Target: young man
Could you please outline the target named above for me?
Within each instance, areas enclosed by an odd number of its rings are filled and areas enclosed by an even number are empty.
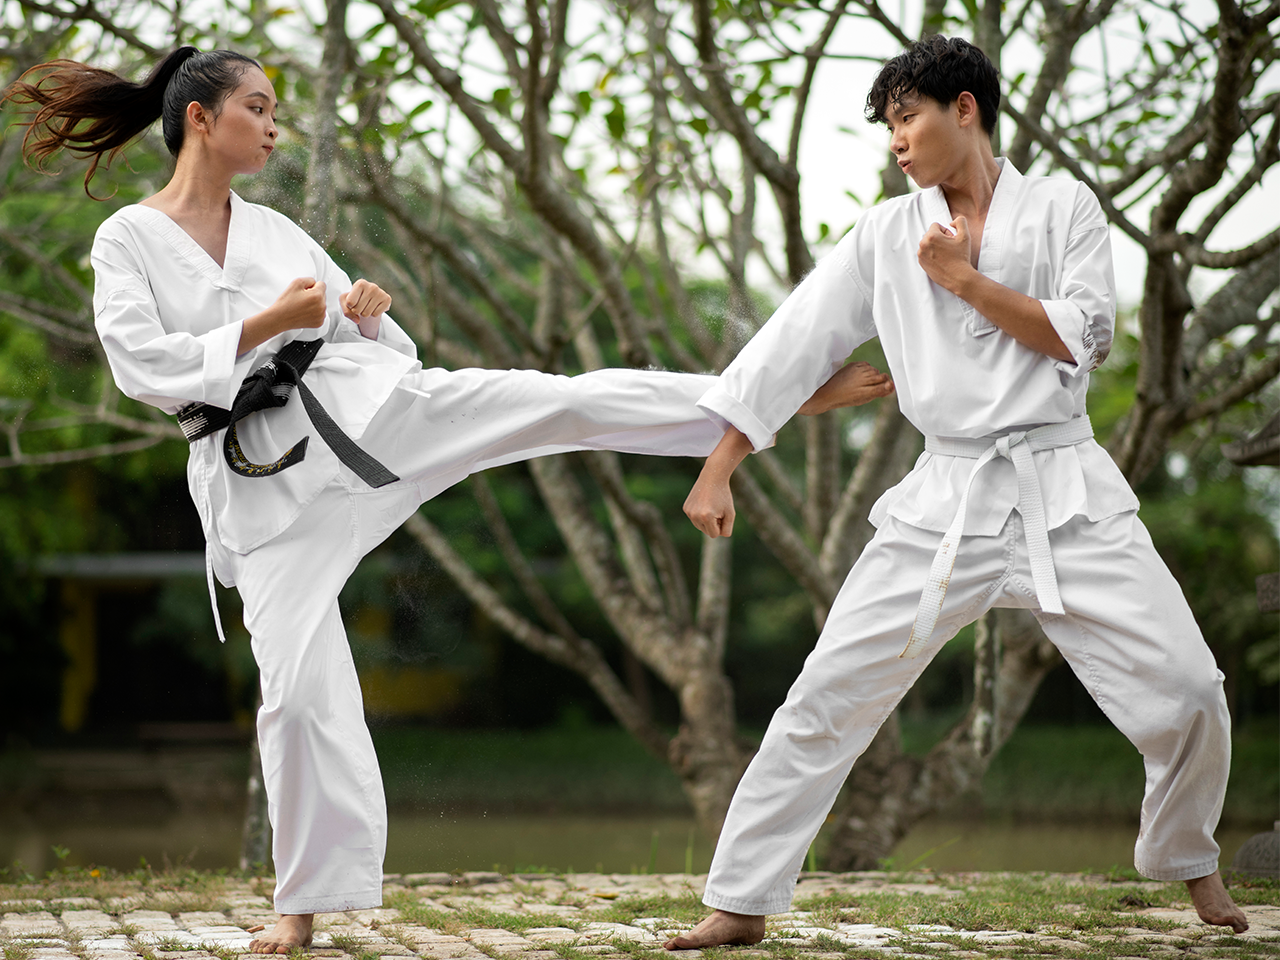
[[[1229,765],[1229,720],[1218,670],[1183,597],[1136,515],[1138,503],[1116,466],[1094,440],[1084,406],[1089,372],[1105,359],[1112,339],[1116,300],[1108,228],[1095,196],[1068,180],[1025,178],[990,148],[1000,96],[996,70],[982,52],[963,40],[932,37],[885,64],[868,97],[868,118],[888,125],[897,162],[922,190],[869,210],[740,353],[699,405],[732,425],[708,460],[684,508],[696,526],[712,537],[731,534],[734,515],[728,477],[748,452],[770,445],[773,434],[859,344],[879,336],[903,412],[927,438],[926,452],[906,479],[885,494],[870,513],[878,529],[836,598],[822,634],[735,793],[717,848],[703,901],[716,910],[692,931],[667,943],[671,949],[760,941],[765,914],[787,911],[802,860],[854,762],[931,658],[960,628],[994,607],[1030,608],[1101,708],[1144,755],[1147,785],[1134,861],[1140,873],[1159,880],[1185,880],[1201,919],[1243,931],[1248,923],[1222,886],[1213,834],[1221,809]]]

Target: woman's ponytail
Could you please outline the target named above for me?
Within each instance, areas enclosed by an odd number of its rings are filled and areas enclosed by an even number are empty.
[[[43,171],[49,158],[63,147],[78,156],[91,158],[85,178],[85,191],[105,154],[108,167],[123,147],[158,119],[163,119],[163,138],[170,152],[176,157],[183,143],[186,106],[195,100],[217,115],[224,97],[234,90],[245,68],[257,61],[229,51],[200,52],[193,46],[184,46],[167,55],[143,83],[133,83],[111,72],[69,60],[56,60],[31,68],[5,92],[3,100],[36,106],[23,141],[23,154],[29,164]]]

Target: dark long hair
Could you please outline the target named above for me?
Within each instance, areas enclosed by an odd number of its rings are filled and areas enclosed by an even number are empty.
[[[35,107],[23,140],[23,153],[27,162],[42,172],[49,158],[62,148],[91,161],[85,176],[85,190],[92,196],[88,184],[105,156],[108,167],[127,143],[161,118],[163,138],[170,153],[176,158],[183,144],[186,107],[197,101],[216,118],[226,97],[236,89],[245,71],[257,61],[226,49],[201,53],[194,47],[184,45],[166,56],[143,83],[133,83],[111,72],[74,61],[60,59],[33,67],[6,90],[3,100]]]

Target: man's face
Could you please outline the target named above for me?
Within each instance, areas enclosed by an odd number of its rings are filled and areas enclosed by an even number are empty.
[[[963,144],[956,103],[944,105],[929,97],[910,92],[891,104],[885,112],[885,120],[891,134],[890,148],[902,170],[923,189],[945,181],[960,154]]]

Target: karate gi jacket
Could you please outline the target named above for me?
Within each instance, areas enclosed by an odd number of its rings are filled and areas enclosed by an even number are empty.
[[[1089,373],[1106,358],[1113,338],[1116,296],[1108,226],[1096,197],[1082,184],[1059,178],[1025,178],[1005,158],[999,158],[1000,173],[983,231],[978,269],[993,280],[1040,300],[1053,327],[1072,355],[1073,362],[1058,361],[1017,342],[959,297],[931,281],[916,259],[920,240],[934,221],[948,224],[953,219],[940,186],[893,199],[871,209],[797,287],[698,403],[708,414],[741,429],[757,450],[769,446],[775,433],[863,342],[879,336],[903,415],[926,436],[983,438],[1084,416]],[[1050,530],[1079,514],[1095,520],[1138,508],[1137,500],[1113,461],[1093,440],[1034,453]],[[870,519],[877,527],[887,515],[923,529],[946,532],[968,482],[973,460],[924,453],[911,473],[873,506]],[[998,535],[1019,497],[1014,464],[999,457],[985,466],[970,495],[965,535]]]
[[[363,338],[357,325],[342,315],[337,297],[351,288],[350,280],[317,243],[287,217],[232,194],[230,227],[224,266],[219,265],[169,217],[154,208],[135,204],[119,210],[100,226],[92,248],[95,324],[116,383],[123,393],[173,414],[195,401],[230,409],[243,379],[291,339],[327,339],[303,378],[336,423],[356,441],[404,375],[420,368],[414,343],[387,315],[382,318],[377,341]],[[270,483],[233,473],[221,453],[221,430],[190,445],[188,482],[210,546],[246,553],[284,531],[337,473],[340,463],[324,442],[310,442],[304,460],[275,475]],[[309,276],[326,284],[328,315],[323,327],[285,332],[237,357],[243,320],[272,305],[293,279]],[[250,416],[236,426],[243,450],[255,462],[270,462],[314,430],[297,395],[270,417]],[[218,549],[210,549],[213,564],[224,584],[231,585]]]

